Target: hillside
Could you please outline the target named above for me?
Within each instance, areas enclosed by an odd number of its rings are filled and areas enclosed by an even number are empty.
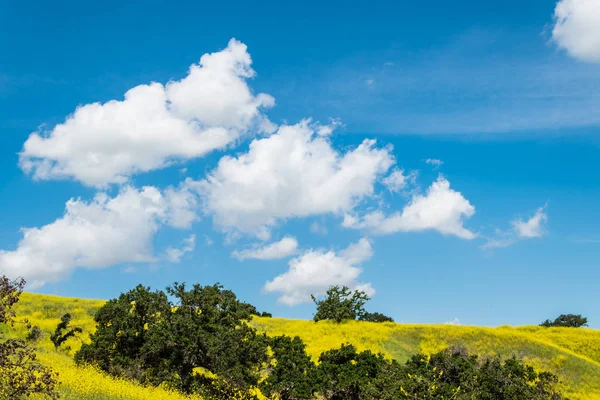
[[[370,349],[404,362],[410,355],[420,351],[427,353],[438,351],[450,345],[460,344],[479,354],[498,354],[502,356],[516,355],[538,368],[551,371],[560,377],[565,393],[572,399],[600,399],[600,331],[588,329],[542,328],[536,326],[487,328],[444,325],[410,325],[389,323],[379,324],[353,321],[342,324],[268,318],[256,318],[251,322],[254,326],[270,335],[299,335],[307,345],[309,353],[316,358],[320,352],[338,346],[344,342],[354,343],[360,350]],[[80,345],[79,340],[71,339],[67,342],[68,350],[55,351],[49,339],[50,333],[58,323],[60,316],[67,312],[72,313],[74,325],[81,326],[87,333],[94,330],[93,314],[104,302],[24,293],[16,308],[19,317],[26,318],[46,332],[40,343],[40,359],[45,363],[52,366],[60,375],[62,399],[153,399],[178,400],[186,397],[160,389],[144,388],[125,381],[115,380],[92,369],[81,369],[74,366],[72,359],[73,353]],[[24,336],[26,332],[23,326],[17,326],[12,334]],[[82,340],[88,340],[84,333]]]

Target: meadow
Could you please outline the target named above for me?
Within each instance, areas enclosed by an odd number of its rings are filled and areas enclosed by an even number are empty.
[[[354,344],[359,350],[369,349],[401,361],[418,352],[433,353],[451,345],[463,345],[471,351],[481,355],[517,356],[537,368],[550,371],[559,377],[563,391],[571,399],[600,399],[600,331],[583,328],[544,328],[536,326],[490,328],[448,325],[415,325],[350,321],[340,324],[324,321],[317,323],[310,321],[255,317],[251,322],[257,329],[270,335],[281,335],[300,336],[307,345],[308,352],[315,360],[320,353],[346,342]],[[118,399],[136,400],[153,399],[177,400],[182,399],[199,399],[169,391],[163,388],[142,387],[128,381],[113,378],[90,367],[82,368],[75,365],[72,358],[75,352],[94,330],[93,315],[105,301],[68,298],[24,293],[16,308],[18,317],[28,319],[31,324],[39,326],[45,334],[37,344],[41,361],[59,373],[61,399],[85,399],[107,400]],[[62,349],[56,350],[48,338],[62,317],[67,312],[73,316],[72,325],[81,327],[85,332],[78,338],[69,339]],[[25,325],[18,324],[4,334],[25,337],[27,332]]]

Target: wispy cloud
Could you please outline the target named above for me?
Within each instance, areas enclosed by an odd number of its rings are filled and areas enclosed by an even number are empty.
[[[495,235],[489,238],[480,248],[487,250],[508,247],[523,239],[540,238],[546,234],[546,229],[545,225],[548,220],[548,216],[546,210],[546,205],[537,209],[533,216],[525,220],[521,218],[514,219],[511,223],[511,229],[505,230],[496,229]]]

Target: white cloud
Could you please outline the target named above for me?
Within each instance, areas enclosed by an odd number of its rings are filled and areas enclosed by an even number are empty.
[[[122,273],[132,274],[138,272],[138,268],[134,266],[127,266],[122,269]]]
[[[440,166],[444,164],[445,163],[441,160],[437,159],[433,159],[429,158],[430,159],[426,159],[425,162],[426,163],[433,166],[435,170],[436,169],[440,167]]]
[[[325,224],[320,224],[319,222],[315,221],[310,225],[310,232],[316,234],[323,235],[327,235],[328,231],[327,226],[326,228]]]
[[[277,302],[290,306],[311,302],[311,295],[320,296],[324,294],[331,285],[347,286],[353,289],[363,290],[371,297],[375,292],[370,284],[356,282],[362,271],[358,266],[372,256],[373,252],[369,241],[364,238],[338,253],[333,251],[311,250],[289,261],[289,270],[283,274],[266,283],[264,289],[267,293],[276,292],[282,294]]]
[[[452,325],[459,326],[461,325],[460,321],[458,317],[457,317],[452,320],[444,323],[447,325]]]
[[[80,106],[62,123],[50,130],[32,133],[24,145],[19,157],[19,165],[25,172],[33,175],[34,179],[75,179],[89,186],[103,186],[113,183],[125,183],[132,174],[161,168],[176,160],[183,160],[199,157],[213,150],[224,148],[250,129],[270,126],[259,110],[274,105],[274,98],[265,94],[253,95],[247,84],[247,79],[255,76],[251,66],[251,59],[244,44],[232,39],[225,50],[201,56],[200,65],[192,65],[187,76],[179,81],[172,81],[165,85],[155,82],[135,87],[126,92],[123,101],[112,100],[103,104],[95,103]]]
[[[373,195],[375,181],[394,164],[391,147],[377,148],[375,140],[365,140],[356,148],[341,154],[333,148],[327,138],[314,133],[319,129],[306,120],[296,125],[280,127],[277,133],[266,138],[253,140],[248,152],[235,158],[226,156],[219,161],[218,167],[209,174],[207,178],[199,183],[204,202],[205,212],[212,215],[216,225],[226,232],[234,231],[258,235],[263,239],[268,238],[269,229],[279,221],[294,217],[298,218],[327,213],[343,213],[353,209],[360,200]]]
[[[286,236],[279,241],[270,244],[241,251],[234,251],[231,255],[241,261],[248,259],[271,260],[279,259],[287,257],[297,253],[298,247],[298,243],[295,237]]]
[[[360,218],[350,214],[345,215],[342,225],[347,228],[366,229],[376,234],[389,234],[397,232],[404,232],[434,230],[446,235],[454,235],[464,239],[472,239],[477,236],[463,226],[464,218],[470,218],[475,212],[475,208],[461,193],[451,189],[450,184],[444,177],[440,176],[428,189],[426,195],[416,194],[401,212],[397,212],[389,216],[385,216],[381,211],[372,212]]]
[[[417,173],[414,171],[407,175],[404,175],[404,170],[399,169],[395,169],[392,173],[383,179],[382,178],[382,182],[391,192],[396,193],[402,191],[409,184],[414,184],[416,180]]]
[[[487,241],[481,247],[485,249],[503,248],[508,247],[516,243],[520,240],[532,238],[537,238],[542,237],[545,233],[545,226],[544,226],[548,219],[548,217],[544,206],[537,209],[535,213],[532,217],[525,221],[521,218],[511,221],[512,229],[504,231],[497,229],[494,237],[487,238]]]
[[[526,221],[519,219],[512,221],[513,228],[517,235],[521,238],[535,238],[540,237],[544,235],[544,224],[548,218],[544,207],[540,207],[536,212],[530,219]]]
[[[173,188],[162,193],[155,187],[146,187],[139,189],[124,187],[113,199],[104,193],[99,193],[89,202],[78,199],[72,199],[67,202],[65,213],[62,217],[47,225],[37,228],[22,228],[23,237],[14,251],[0,250],[0,271],[11,277],[21,276],[27,280],[30,288],[40,287],[47,283],[56,282],[66,278],[76,267],[93,268],[102,268],[125,263],[151,262],[156,260],[152,245],[152,240],[159,227],[166,224],[175,227],[181,227],[186,225],[182,219],[172,217],[183,214],[181,208],[189,206],[189,203],[173,202],[177,192],[186,188],[182,185],[179,189]]]
[[[165,252],[165,256],[167,260],[173,263],[179,263],[184,255],[191,252],[195,249],[195,235],[193,234],[186,238],[183,242],[181,246],[177,248],[175,247],[168,247]]]
[[[554,17],[555,23],[552,33],[552,37],[554,41],[560,48],[564,49],[572,56],[583,61],[600,62],[600,2],[596,0],[560,0],[556,5]]]

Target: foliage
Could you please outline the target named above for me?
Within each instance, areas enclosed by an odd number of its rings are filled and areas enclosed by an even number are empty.
[[[350,321],[340,324],[330,321],[322,321],[316,324],[311,321],[254,317],[249,324],[272,337],[281,335],[300,336],[306,347],[306,353],[316,362],[322,352],[339,347],[340,343],[351,342],[360,352],[369,349],[375,353],[382,352],[387,359],[396,359],[402,364],[416,353],[432,355],[449,346],[462,344],[473,354],[478,354],[484,358],[496,354],[504,360],[514,355],[525,358],[527,363],[539,371],[547,370],[558,376],[560,381],[558,385],[567,397],[580,400],[598,400],[600,396],[600,331],[591,329],[547,328],[532,326],[515,327],[505,326],[493,328],[470,326],[376,323]],[[40,326],[45,335],[37,344],[40,349],[37,359],[59,373],[61,383],[58,387],[61,398],[75,400],[83,399],[104,400],[184,400],[190,398],[200,400],[198,396],[187,396],[174,391],[168,391],[163,387],[147,387],[128,380],[113,377],[91,367],[79,367],[74,364],[68,352],[55,352],[49,337],[64,313],[69,312],[73,317],[72,323],[85,328],[80,340],[85,343],[89,342],[88,335],[96,329],[93,317],[106,301],[59,297],[48,295],[32,294],[24,292],[15,307],[18,317],[25,317],[33,324]],[[26,338],[27,331],[22,324],[17,324],[15,328],[0,330],[9,336]],[[67,343],[75,351],[81,346],[81,342],[70,339]],[[257,391],[252,390],[260,399],[265,400]],[[387,379],[395,380],[393,374]]]
[[[260,384],[260,388],[263,394],[270,396],[276,395],[280,400],[303,399],[309,399],[313,398],[314,390],[314,386],[312,382],[314,380],[315,366],[310,357],[306,352],[306,346],[298,336],[293,337],[285,336],[277,336],[269,339],[269,345],[273,354],[274,362],[270,369],[268,378]]]
[[[392,318],[378,312],[371,313],[369,312],[365,312],[359,319],[360,321],[373,322],[379,323],[386,322],[395,322]]]
[[[263,311],[260,315],[261,317],[268,318],[272,318],[272,314],[265,311]]]
[[[58,398],[55,388],[56,382],[56,375],[48,368],[42,365],[37,359],[35,350],[27,345],[25,340],[10,338],[0,342],[0,399],[19,399],[27,397],[33,394],[41,394],[51,398]],[[25,280],[10,281],[6,276],[0,276],[0,324],[14,326],[16,316],[13,306],[17,303],[25,285]]]
[[[492,357],[481,360],[475,355],[469,355],[465,349],[458,347],[445,350],[428,357],[421,355],[415,355],[407,363],[403,371],[404,377],[401,384],[401,391],[406,399],[449,399],[514,400],[560,400],[565,398],[556,390],[557,378],[548,372],[536,373],[534,368],[513,357],[503,361],[497,357]]]
[[[366,312],[364,308],[365,303],[370,299],[364,291],[352,291],[346,286],[341,287],[337,286],[333,286],[328,289],[324,300],[317,300],[312,294],[311,297],[317,306],[317,311],[313,319],[316,322],[323,320],[332,320],[339,323],[345,320],[353,320],[362,318]]]
[[[27,335],[26,339],[29,341],[38,341],[43,335],[43,333],[39,326],[38,327],[37,325],[32,327]]]
[[[379,399],[382,393],[379,387],[376,391],[374,386],[381,382],[384,374],[391,368],[397,368],[399,364],[387,360],[380,354],[375,354],[368,350],[358,353],[355,346],[346,344],[337,349],[330,350],[321,354],[317,368],[315,383],[321,396],[329,400]],[[394,399],[400,393],[390,393],[394,387],[398,387],[399,381],[389,381],[385,389],[389,389],[387,395],[392,395]]]
[[[166,293],[159,291],[152,292],[141,285],[115,299],[108,302],[96,313],[97,331],[91,337],[91,343],[83,345],[75,359],[80,363],[90,363],[111,374],[135,379],[141,382],[154,385],[165,384],[187,393],[199,392],[218,397],[237,391],[243,392],[258,383],[260,365],[267,360],[267,340],[245,322],[250,318],[253,307],[237,300],[232,291],[223,290],[221,285],[205,286],[195,285],[189,290],[182,284],[176,283],[167,289],[167,293],[177,301],[173,304],[169,301]],[[211,374],[197,373],[199,369]]]
[[[575,327],[575,328],[587,326],[588,319],[580,315],[568,314],[561,314],[561,315],[554,320],[555,321],[546,320],[539,326],[548,327]]]
[[[83,331],[81,327],[76,327],[69,329],[69,325],[71,321],[72,317],[68,312],[61,317],[61,321],[57,326],[54,332],[50,337],[50,339],[57,350],[65,341],[79,333],[82,333]]]

